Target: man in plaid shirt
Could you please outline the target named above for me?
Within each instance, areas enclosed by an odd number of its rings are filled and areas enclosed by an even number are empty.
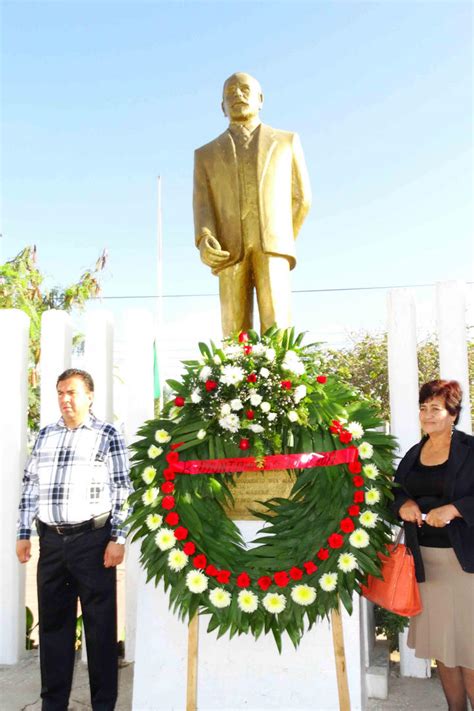
[[[40,539],[40,552],[38,566],[38,598],[43,711],[67,711],[74,666],[77,599],[81,602],[87,646],[89,675],[93,711],[113,711],[116,702],[118,669],[116,617],[116,566],[123,561],[126,530],[124,522],[128,515],[127,497],[131,491],[127,451],[123,438],[112,425],[98,420],[90,411],[93,399],[94,384],[88,372],[70,368],[60,375],[57,382],[58,403],[62,416],[59,421],[41,429],[25,467],[22,494],[19,509],[17,555],[22,564],[31,558],[31,529],[35,519]]]

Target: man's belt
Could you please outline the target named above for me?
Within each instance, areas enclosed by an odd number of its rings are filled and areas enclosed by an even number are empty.
[[[67,523],[55,525],[51,524],[47,524],[41,521],[39,523],[46,528],[45,529],[56,533],[63,536],[74,535],[88,531],[103,528],[110,518],[110,512],[108,512],[95,517],[94,517],[87,521],[75,524],[67,524]]]

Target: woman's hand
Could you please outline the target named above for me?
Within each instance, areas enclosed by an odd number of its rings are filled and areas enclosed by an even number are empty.
[[[452,519],[461,516],[455,505],[449,504],[432,509],[426,516],[425,522],[433,527],[444,527],[450,523]]]
[[[399,516],[403,521],[416,523],[420,528],[423,523],[421,511],[417,503],[413,500],[409,499],[400,507],[399,512]]]

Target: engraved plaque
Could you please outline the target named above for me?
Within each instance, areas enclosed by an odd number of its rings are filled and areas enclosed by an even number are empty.
[[[267,510],[257,501],[265,501],[273,497],[288,498],[294,483],[294,475],[290,474],[285,470],[280,470],[276,471],[242,472],[236,481],[236,487],[231,489],[235,502],[234,507],[226,507],[225,510],[230,519],[235,520],[255,520],[257,517],[250,513],[249,509],[253,509],[258,511]]]

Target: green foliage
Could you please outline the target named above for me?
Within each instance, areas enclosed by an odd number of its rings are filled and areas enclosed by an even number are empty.
[[[390,651],[394,651],[399,649],[399,640],[398,635],[409,625],[409,618],[402,616],[396,614],[376,605],[375,604],[374,610],[376,634],[385,636],[389,643]]]
[[[34,649],[36,646],[32,638],[32,633],[37,626],[38,623],[34,624],[34,617],[31,609],[27,605],[25,609],[26,617],[26,637],[25,648],[28,650]]]
[[[24,311],[30,319],[29,366],[29,413],[28,420],[30,428],[36,428],[39,420],[39,381],[38,366],[40,358],[40,339],[41,317],[44,312],[51,309],[62,309],[69,312],[75,308],[82,309],[90,298],[96,296],[100,293],[99,273],[106,267],[107,255],[104,250],[94,267],[85,271],[76,282],[65,288],[57,286],[47,290],[43,286],[44,276],[37,267],[37,257],[36,246],[25,248],[11,260],[0,266],[0,308],[15,308]]]

